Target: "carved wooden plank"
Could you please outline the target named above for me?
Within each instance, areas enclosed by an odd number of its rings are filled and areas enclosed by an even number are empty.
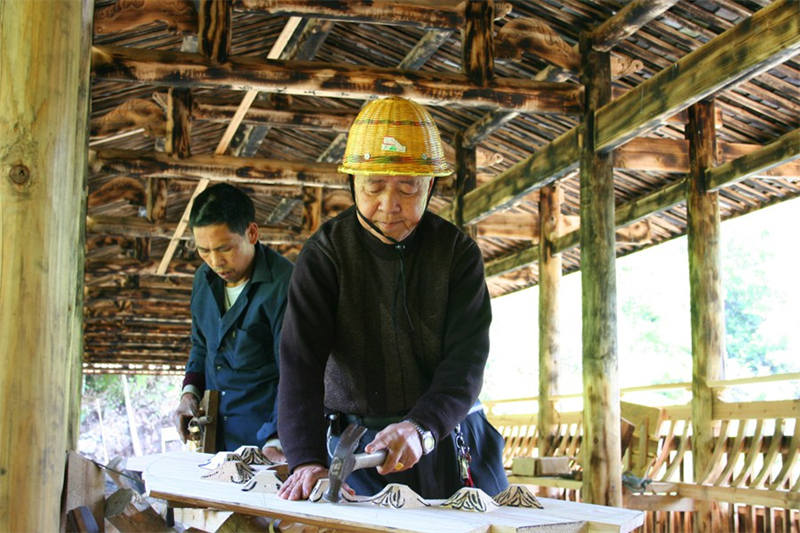
[[[1,2],[0,7],[0,111],[0,228],[0,350],[3,360],[0,381],[0,531],[58,531],[66,450],[77,448],[80,412],[82,301],[84,242],[81,221],[85,213],[86,152],[90,87],[88,52],[92,36],[92,9],[83,2]]]
[[[171,29],[183,32],[196,33],[198,21],[194,0],[118,0],[114,3],[99,9],[94,13],[94,34],[102,34],[122,32],[157,21],[163,22]]]
[[[360,98],[395,95],[407,97],[424,104],[441,105],[456,103],[465,106],[490,106],[532,112],[577,113],[580,109],[580,88],[574,84],[532,81],[497,77],[486,87],[475,86],[464,75],[435,72],[410,72],[389,68],[367,67],[358,65],[272,60],[266,61],[251,57],[233,57],[223,64],[223,68],[198,54],[107,46],[95,46],[92,50],[92,67],[95,78],[176,86],[189,85],[195,87],[218,88],[324,96],[336,98]]]
[[[476,1],[472,0],[465,3],[465,23],[462,41],[462,69],[470,81],[476,85],[484,87],[494,78],[494,45],[493,34],[494,0],[484,0]]]
[[[762,488],[769,479],[769,474],[774,470],[774,462],[778,455],[782,443],[786,421],[782,418],[778,418],[775,423],[775,428],[770,440],[770,445],[763,459],[762,467],[758,474],[754,476],[750,484],[750,488]]]
[[[134,130],[144,128],[148,136],[155,137],[162,137],[165,133],[165,114],[161,107],[153,101],[137,98],[132,98],[117,106],[102,116],[91,121],[91,136],[96,137],[102,137]]]
[[[688,422],[684,424],[683,433],[680,438],[678,447],[674,455],[668,458],[669,463],[665,472],[661,479],[667,481],[671,481],[679,470],[686,454],[689,448],[689,431],[691,426]]]
[[[610,150],[650,129],[668,117],[727,86],[744,81],[788,59],[800,51],[800,4],[793,0],[777,0],[740,23],[682,58],[670,67],[661,71],[620,98],[611,102],[597,111],[598,150]]]
[[[764,419],[758,419],[756,425],[749,449],[745,455],[744,461],[741,469],[738,475],[730,484],[731,486],[740,487],[744,485],[754,466],[756,461],[761,455],[763,441]]]
[[[738,428],[737,435],[731,443],[726,435],[721,435],[719,439],[726,443],[726,453],[725,466],[720,474],[716,478],[712,480],[713,484],[718,486],[723,485],[727,485],[729,480],[738,461],[739,456],[743,450],[747,420],[738,420]]]
[[[796,129],[758,150],[707,171],[708,189],[713,190],[735,182],[785,162],[800,159],[800,129]]]
[[[180,159],[188,158],[191,154],[190,144],[191,128],[192,98],[191,90],[187,88],[170,88],[167,100],[165,145],[165,152]]]
[[[346,188],[346,176],[337,172],[335,164],[322,163],[291,162],[257,158],[241,158],[223,155],[196,155],[180,160],[171,158],[168,154],[157,152],[146,152],[112,149],[94,151],[93,160],[93,170],[101,171],[117,172],[132,176],[172,177],[187,179],[201,179],[239,183],[256,183],[276,185],[321,185],[337,188]]]
[[[789,448],[785,453],[782,453],[782,465],[781,469],[769,486],[771,490],[783,489],[791,474],[800,452],[800,432],[795,430],[792,436]],[[795,420],[795,428],[800,427],[800,417]]]
[[[555,402],[550,398],[558,393],[558,364],[560,347],[559,338],[560,327],[559,318],[559,294],[562,264],[561,256],[552,252],[552,239],[561,221],[561,187],[557,184],[541,189],[539,200],[539,303],[539,350],[538,357],[539,379],[539,403],[537,424],[543,434],[550,434],[555,420]],[[545,455],[540,446],[540,456]]]
[[[213,62],[221,63],[226,61],[230,53],[231,44],[232,4],[226,0],[199,0],[198,25],[198,51]]]
[[[194,198],[209,186],[210,180],[201,177],[180,219],[173,236],[157,269],[159,275],[165,274],[177,247],[179,236],[183,235],[188,226],[190,212]],[[228,125],[215,151],[216,155],[224,154],[241,122],[256,97],[257,91],[252,89],[247,91],[231,121]],[[271,58],[277,57],[286,46],[289,39],[300,23],[300,19],[296,17],[290,17],[267,56]],[[210,60],[211,65],[216,64]],[[226,9],[230,9],[229,4]]]
[[[616,322],[616,300],[613,167],[611,155],[598,152],[595,144],[596,134],[596,110],[611,98],[611,90],[609,54],[594,51],[590,40],[583,35],[580,42],[581,56],[581,79],[586,89],[585,113],[580,128],[580,210],[582,310],[583,331],[582,344],[584,411],[584,438],[581,451],[583,464],[591,467],[584,469],[582,498],[591,503],[616,506],[622,504],[620,474],[621,468],[620,417]]]

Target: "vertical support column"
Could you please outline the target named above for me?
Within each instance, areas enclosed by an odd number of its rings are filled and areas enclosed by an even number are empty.
[[[464,141],[463,132],[458,132],[454,139],[456,154],[456,191],[454,211],[454,218],[455,224],[474,239],[476,236],[476,228],[473,226],[468,228],[464,226],[463,215],[463,200],[465,195],[476,187],[477,180],[476,176],[477,172],[476,150],[474,146],[464,146]]]
[[[215,62],[225,62],[230,54],[231,37],[232,10],[230,0],[199,0],[198,43],[199,52]]]
[[[494,78],[494,64],[493,59],[494,51],[493,36],[494,4],[493,0],[467,0],[465,7],[465,26],[462,36],[462,69],[473,83],[484,86]]]
[[[322,216],[323,190],[321,187],[303,187],[303,205],[304,217],[303,225],[305,230],[310,234],[314,233],[321,226]]]
[[[707,169],[713,166],[715,150],[714,100],[704,100],[690,107],[687,136],[690,146],[690,171],[687,203],[688,221],[688,243],[693,370],[692,387],[692,445],[695,481],[700,483],[713,466],[711,462],[714,440],[713,429],[713,407],[716,392],[707,385],[708,380],[719,379],[724,347],[724,314],[721,285],[719,249],[720,221],[717,192],[707,192],[705,178]],[[716,531],[719,524],[716,502],[698,502],[694,531]]]
[[[0,353],[3,357],[0,378],[0,531],[57,531],[67,450],[77,445],[81,379],[84,231],[86,210],[87,132],[93,4],[92,0],[39,2],[17,1],[0,2],[0,162]]]
[[[611,153],[600,153],[595,150],[595,111],[610,100],[610,62],[608,53],[593,51],[589,37],[582,34],[580,43],[581,59],[581,80],[585,87],[585,109],[581,132],[580,180],[580,230],[582,290],[583,396],[584,406],[583,423],[584,433],[581,447],[584,478],[582,492],[582,499],[590,503],[621,506],[621,466],[620,417],[616,320],[615,232],[614,207],[613,162]]]
[[[561,254],[553,254],[553,240],[556,236],[561,217],[561,187],[557,184],[540,189],[539,206],[539,342],[539,405],[537,426],[539,435],[538,446],[540,456],[544,455],[551,444],[555,419],[555,411],[553,397],[557,392],[558,369],[557,364],[560,343],[559,334],[559,292],[562,268]]]

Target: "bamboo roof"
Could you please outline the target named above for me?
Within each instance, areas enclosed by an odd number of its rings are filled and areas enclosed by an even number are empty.
[[[562,188],[564,224],[556,243],[566,273],[580,269],[579,232],[580,186],[575,148],[579,138],[582,105],[578,45],[582,33],[611,50],[614,100],[597,114],[599,145],[614,151],[618,255],[628,254],[686,233],[685,179],[689,164],[685,109],[700,98],[715,98],[718,164],[708,178],[719,187],[720,217],[728,219],[800,195],[800,29],[800,9],[792,1],[708,0],[597,1],[567,0],[495,2],[492,38],[480,33],[464,2],[375,1],[369,11],[359,2],[325,2],[241,0],[232,3],[229,50],[204,52],[197,5],[191,0],[129,2],[95,1],[85,280],[85,372],[181,372],[189,351],[189,300],[193,272],[200,263],[188,234],[171,239],[193,193],[202,179],[232,181],[252,193],[263,240],[292,260],[315,227],[351,203],[343,180],[334,171],[347,126],[367,98],[399,92],[424,101],[436,120],[447,145],[475,146],[477,191],[464,197],[463,215],[484,254],[490,291],[494,297],[537,284],[539,188],[557,181]],[[171,87],[191,90],[189,157],[164,143],[170,132]],[[248,89],[258,89],[251,107],[223,155],[213,155]],[[474,67],[462,70],[462,36],[475,50],[493,50],[493,78]],[[430,208],[454,220],[455,182],[450,178],[441,182]],[[171,240],[178,244],[164,274],[157,272]],[[221,22],[212,17],[203,26],[211,34]]]

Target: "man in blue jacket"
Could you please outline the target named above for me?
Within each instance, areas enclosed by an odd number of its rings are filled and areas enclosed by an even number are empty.
[[[260,445],[272,460],[284,460],[277,436],[276,396],[277,392],[279,342],[292,264],[276,252],[259,242],[253,202],[243,191],[228,184],[216,184],[197,196],[191,209],[189,226],[192,230],[198,254],[204,262],[195,274],[191,300],[192,324],[192,346],[186,369],[181,398],[175,413],[180,433],[186,439],[188,421],[197,414],[199,401],[205,389],[220,390],[217,444],[219,450],[233,450],[242,445]]]

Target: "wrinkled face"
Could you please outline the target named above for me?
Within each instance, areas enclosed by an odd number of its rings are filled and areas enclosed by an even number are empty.
[[[250,224],[243,235],[231,231],[226,223],[222,223],[192,228],[197,250],[202,260],[209,265],[213,271],[223,279],[228,287],[233,287],[247,281],[252,273],[255,250],[254,246],[258,238],[258,229],[255,223]]]
[[[402,241],[412,232],[419,222],[425,210],[427,198],[433,184],[433,177],[427,176],[356,175],[354,181],[356,203],[361,214],[368,219],[384,233],[398,241]],[[361,225],[386,244],[392,242],[376,232],[359,217]]]

